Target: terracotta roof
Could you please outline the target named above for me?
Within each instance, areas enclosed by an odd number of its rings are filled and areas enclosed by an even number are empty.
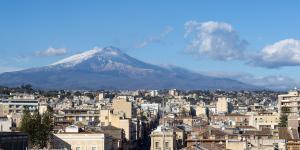
[[[235,126],[238,128],[243,128],[246,129],[244,128],[251,129],[257,129],[255,127],[251,126]]]
[[[263,129],[259,131],[246,131],[245,130],[244,135],[261,135],[259,136],[268,135],[272,135],[272,133],[270,129]]]

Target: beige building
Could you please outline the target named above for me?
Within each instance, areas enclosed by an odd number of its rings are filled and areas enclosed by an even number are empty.
[[[245,150],[249,147],[247,147],[247,143],[246,141],[236,140],[226,140],[226,149],[229,150]]]
[[[133,110],[133,106],[132,102],[130,102],[125,98],[118,98],[113,100],[112,109],[113,107],[113,113],[116,114],[124,113],[124,117],[127,118],[131,118],[135,117],[135,112]]]
[[[229,105],[228,107],[228,102],[226,97],[219,97],[216,105],[217,113],[228,113],[228,109]]]
[[[285,142],[284,140],[276,139],[267,139],[263,138],[265,139],[248,139],[246,140],[240,139],[226,140],[226,150],[275,150],[273,149],[281,150],[285,150],[286,148]]]
[[[286,94],[278,95],[278,105],[279,113],[285,113],[289,116],[299,116],[300,108],[300,91],[296,89],[288,92],[288,94]]]
[[[195,107],[196,112],[196,116],[205,116],[206,114],[206,109],[207,109],[204,103],[198,103]]]
[[[151,136],[151,150],[175,150],[176,148],[176,139],[175,141],[176,134],[173,129],[163,126],[158,126],[156,130],[152,131]]]
[[[118,141],[109,136],[108,136],[103,133],[99,132],[78,132],[78,127],[73,125],[66,128],[66,132],[56,134],[55,133],[51,142],[51,149],[62,149],[83,150],[107,150],[116,149],[119,147],[113,147],[119,145],[119,143],[115,143],[113,142]]]
[[[257,113],[249,114],[249,125],[254,127],[258,129],[267,128],[276,129],[280,121],[279,116],[279,114],[274,112],[275,113]]]
[[[1,98],[0,101],[0,117],[3,116],[7,116],[9,113],[9,105],[7,105],[3,104]]]
[[[125,116],[124,113],[113,114],[111,109],[104,109],[104,110],[100,110],[100,125],[103,126],[108,126],[110,125],[119,128],[123,129],[125,134],[125,138],[128,140],[134,140],[134,138],[135,134],[132,126],[131,119],[123,117]]]

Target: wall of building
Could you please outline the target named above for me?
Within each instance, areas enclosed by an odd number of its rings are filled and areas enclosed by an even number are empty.
[[[62,133],[60,134],[54,134],[54,137],[52,141],[52,149],[64,149],[64,148],[76,150],[78,149],[83,150],[94,150],[92,149],[101,150],[110,150],[113,143],[110,143],[110,140],[102,133],[93,133],[89,134],[79,133]]]

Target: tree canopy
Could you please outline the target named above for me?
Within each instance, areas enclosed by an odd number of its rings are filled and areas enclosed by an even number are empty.
[[[20,131],[27,133],[28,133],[30,141],[30,145],[35,148],[41,149],[47,147],[48,143],[52,133],[53,127],[53,113],[51,109],[49,108],[46,112],[41,115],[37,109],[32,115],[30,112],[26,107],[23,112],[20,129]]]

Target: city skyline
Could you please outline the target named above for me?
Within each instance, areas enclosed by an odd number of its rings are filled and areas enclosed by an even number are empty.
[[[207,75],[232,78],[248,83],[261,84],[269,84],[269,86],[292,85],[299,85],[300,81],[298,79],[300,60],[299,22],[295,19],[300,12],[297,8],[298,2],[291,2],[287,3],[281,2],[259,1],[243,2],[192,1],[188,4],[177,2],[140,2],[136,1],[128,2],[99,2],[93,1],[89,3],[52,1],[43,3],[31,1],[22,2],[10,1],[0,6],[1,18],[0,39],[1,43],[0,72],[12,71],[48,65],[69,56],[98,47],[114,46],[134,57],[153,64],[163,65],[168,64],[183,67]]]

